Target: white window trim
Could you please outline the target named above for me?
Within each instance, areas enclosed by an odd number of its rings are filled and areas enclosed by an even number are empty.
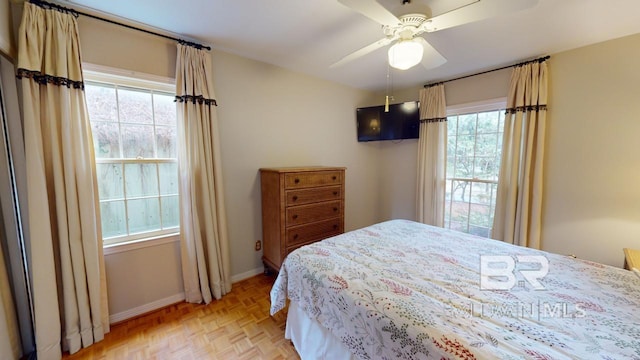
[[[160,91],[175,93],[175,79],[151,74],[114,68],[90,63],[82,63],[83,74],[88,81],[111,83],[116,78],[121,85],[146,88],[150,87]]]
[[[491,111],[495,111],[502,108],[502,109],[506,108],[507,101],[506,97],[500,97],[502,98],[497,98],[467,103],[453,105],[447,106],[447,116],[462,115],[471,113],[475,113]]]
[[[164,92],[175,93],[175,79],[161,76],[88,63],[82,63],[84,81],[103,83],[112,83],[117,82],[119,86],[127,86],[135,88],[151,89]],[[126,236],[127,240],[117,243],[109,243],[119,238],[111,238],[103,243],[103,247],[104,255],[106,255],[128,251],[179,241],[180,229],[171,228],[143,234],[140,237],[135,234]],[[95,159],[97,163],[104,163],[115,162],[108,159]],[[170,160],[169,159],[153,159],[153,162]]]
[[[125,252],[131,251],[139,249],[171,243],[178,242],[180,239],[180,232],[174,232],[167,234],[151,237],[114,244],[106,245],[103,246],[103,254],[108,255]]]

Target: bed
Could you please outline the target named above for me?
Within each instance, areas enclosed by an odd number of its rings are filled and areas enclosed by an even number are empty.
[[[392,220],[340,235],[297,249],[286,258],[271,291],[271,315],[289,306],[285,337],[291,339],[302,359],[640,359],[640,278],[633,272],[579,259],[511,245],[505,243],[404,220]]]

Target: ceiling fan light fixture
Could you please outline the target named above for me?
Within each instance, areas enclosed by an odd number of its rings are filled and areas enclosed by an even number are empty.
[[[402,70],[406,70],[416,65],[421,62],[423,55],[423,47],[420,43],[416,42],[412,40],[401,40],[389,48],[388,53],[389,66]]]

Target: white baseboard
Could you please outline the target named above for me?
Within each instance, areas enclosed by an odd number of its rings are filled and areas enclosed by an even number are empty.
[[[237,274],[231,277],[231,282],[234,283],[241,281],[254,276],[260,274],[264,272],[264,268],[262,267],[258,267],[260,268],[255,268],[251,270],[247,271],[243,273]]]
[[[132,309],[110,315],[109,320],[111,324],[125,320],[150,312],[185,300],[185,293],[180,293],[145,304]],[[231,279],[232,283],[235,283],[265,272],[263,267],[260,267],[232,276]]]
[[[111,324],[125,320],[162,308],[185,300],[185,293],[180,293],[174,295],[145,304],[132,309],[127,310],[122,312],[110,315],[109,320]]]

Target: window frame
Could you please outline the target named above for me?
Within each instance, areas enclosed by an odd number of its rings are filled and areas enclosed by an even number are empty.
[[[110,86],[115,85],[120,88],[175,94],[175,79],[148,74],[118,69],[92,64],[83,63],[83,74],[85,83],[105,84]],[[112,249],[108,252],[118,252],[125,249],[132,249],[171,242],[178,238],[181,229],[179,224],[178,227],[111,237],[107,239],[102,238],[104,250]],[[95,164],[116,164],[124,166],[130,164],[151,163],[155,164],[170,163],[178,163],[177,158],[148,158],[144,159],[122,158],[94,158]],[[121,199],[109,199],[109,201],[124,201],[125,214],[127,214],[127,201],[147,197],[139,196],[127,198],[125,192]],[[162,217],[162,208],[161,193],[157,195],[148,197],[159,199],[159,213]],[[126,182],[126,176],[123,171],[123,186]],[[154,149],[157,155],[157,145],[154,139]],[[127,232],[130,232],[129,227],[127,215]],[[118,118],[118,125],[123,124]],[[169,196],[180,196],[178,188],[178,194]],[[158,178],[161,174],[155,173]],[[156,125],[154,122],[154,130]]]
[[[460,116],[472,114],[477,114],[485,112],[502,111],[506,111],[507,99],[506,98],[497,98],[481,101],[460,104],[447,107],[446,114],[447,118],[451,116]],[[445,210],[448,209],[448,214],[445,212],[445,219],[449,219],[448,225],[445,220],[443,226],[448,229],[451,229],[451,215],[453,207],[453,183],[457,181],[469,183],[473,187],[473,183],[486,184],[495,184],[497,189],[499,179],[494,180],[488,179],[455,177],[447,175],[444,176],[446,184],[451,183],[452,191],[450,198],[447,201],[445,184]],[[471,223],[471,190],[470,189],[468,205],[469,207],[466,226],[468,234]],[[477,126],[474,133],[474,145],[477,140],[478,132]],[[492,238],[491,227],[488,234],[488,238]],[[474,149],[474,162],[475,164],[476,149]],[[456,139],[460,135],[456,134]],[[447,141],[449,140],[449,136],[447,136]],[[504,133],[504,128],[501,132]],[[495,206],[493,210],[495,211]]]

